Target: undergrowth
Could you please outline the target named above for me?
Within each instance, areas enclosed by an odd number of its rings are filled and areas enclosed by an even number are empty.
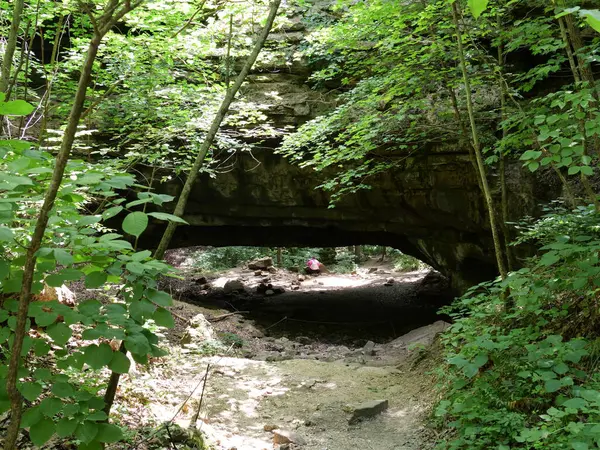
[[[454,318],[454,324],[442,338],[445,349],[445,363],[438,371],[443,400],[438,404],[435,414],[440,425],[453,429],[451,436],[438,444],[439,449],[562,449],[583,450],[600,447],[600,375],[597,370],[600,359],[600,325],[598,298],[600,286],[600,215],[590,206],[570,212],[563,209],[549,211],[545,217],[524,227],[519,241],[542,245],[539,254],[530,260],[525,268],[510,274],[506,280],[484,283],[473,288],[443,312]],[[503,295],[508,289],[516,307],[506,312]]]

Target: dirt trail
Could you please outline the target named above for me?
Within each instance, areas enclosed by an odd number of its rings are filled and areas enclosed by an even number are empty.
[[[131,421],[151,425],[175,419],[175,423],[187,428],[197,408],[202,390],[201,381],[210,363],[210,373],[203,399],[198,427],[205,433],[218,450],[259,450],[275,448],[271,428],[293,431],[300,437],[302,445],[297,448],[309,450],[347,450],[355,448],[385,450],[425,450],[433,447],[432,437],[423,422],[433,402],[434,391],[432,377],[426,373],[432,369],[432,361],[423,356],[436,354],[425,348],[411,352],[404,346],[396,348],[390,345],[376,345],[375,355],[364,355],[361,349],[349,350],[349,356],[330,362],[312,359],[322,351],[317,345],[310,359],[291,359],[283,361],[259,361],[241,357],[202,355],[203,350],[193,346],[176,349],[159,365],[152,365],[147,372],[141,371],[125,378],[120,388],[118,400],[120,405],[143,403],[144,408],[137,408],[138,415]],[[352,407],[368,400],[387,400],[390,408],[379,416],[354,425],[348,423]],[[358,355],[361,362],[349,362]],[[186,311],[191,313],[194,308],[188,306]],[[421,363],[416,363],[415,358],[421,359]],[[194,394],[187,400],[196,386]]]
[[[190,272],[185,280],[172,281],[168,287],[178,300],[172,308],[179,326],[166,332],[165,339],[171,343],[170,355],[125,377],[119,389],[117,414],[125,424],[155,427],[169,420],[187,429],[202,399],[197,427],[208,437],[215,450],[303,449],[308,450],[426,450],[434,447],[434,437],[424,424],[434,402],[434,382],[430,372],[435,366],[438,353],[433,337],[445,326],[442,322],[410,333],[406,339],[398,336],[439,319],[435,313],[438,306],[448,300],[447,286],[436,276],[422,272],[405,274],[373,269],[350,275],[329,274],[312,278],[284,271],[257,274],[253,271],[236,269],[207,279]],[[353,407],[370,400],[388,400],[388,409],[373,418],[349,425]],[[136,448],[143,449],[167,448],[174,438],[163,432]],[[190,336],[188,319],[202,317],[215,318],[236,310],[249,310],[250,314],[233,314],[210,325],[202,318]],[[280,446],[273,441],[275,429],[293,433],[293,444]],[[260,286],[268,284],[283,288],[275,295],[266,293]],[[236,290],[227,290],[227,284],[231,282],[241,283]],[[208,366],[209,375],[204,392],[202,381]]]

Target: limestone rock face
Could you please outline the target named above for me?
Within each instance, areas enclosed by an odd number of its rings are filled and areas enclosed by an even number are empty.
[[[420,259],[446,275],[458,292],[477,282],[491,279],[496,276],[495,260],[487,212],[468,154],[457,149],[441,149],[405,156],[404,162],[394,171],[381,174],[371,180],[372,188],[344,198],[332,209],[328,208],[330,196],[316,187],[327,178],[327,174],[297,167],[270,150],[238,155],[236,166],[215,178],[203,174],[193,189],[184,218],[191,225],[178,227],[172,247],[200,245],[236,245],[293,247],[298,246],[327,247],[361,244],[384,245],[396,248]],[[518,162],[508,168],[510,210],[516,218],[535,213],[539,203],[558,195],[557,185],[539,183],[529,174],[525,173]],[[143,237],[147,248],[154,248],[162,233],[163,223],[154,220]],[[177,195],[180,188],[178,180],[156,185],[156,192]]]

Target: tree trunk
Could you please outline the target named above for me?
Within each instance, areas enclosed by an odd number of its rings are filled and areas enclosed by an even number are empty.
[[[273,0],[270,7],[270,11],[265,25],[254,46],[253,50],[231,88],[227,93],[214,119],[185,182],[174,211],[174,215],[182,217],[184,213],[190,193],[210,148],[235,96],[245,79],[257,58],[269,34],[278,11],[281,0]],[[162,259],[165,252],[168,248],[177,227],[177,223],[173,222],[169,222],[154,255],[155,259]]]
[[[4,450],[13,450],[17,439],[22,410],[22,398],[16,387],[18,369],[20,364],[20,356],[26,331],[25,327],[30,300],[37,252],[41,246],[51,210],[57,195],[72,148],[80,117],[83,110],[87,87],[90,82],[93,64],[96,57],[101,38],[101,36],[94,36],[89,45],[69,119],[60,150],[56,157],[55,169],[42,206],[40,210],[31,242],[27,252],[27,258],[25,263],[17,317],[17,321],[6,383],[11,405],[11,422],[8,430]]]
[[[496,220],[493,201],[486,175],[486,171],[480,145],[479,135],[476,126],[474,109],[471,91],[470,79],[467,71],[465,53],[462,41],[462,34],[460,29],[458,4],[455,1],[452,5],[453,19],[457,35],[458,51],[466,94],[467,106],[473,142],[473,147],[480,176],[483,188],[483,192],[488,212],[490,224],[495,250],[497,264],[500,275],[503,280],[507,277],[507,271],[505,266],[499,229],[497,225]]]
[[[6,92],[10,83],[10,74],[18,36],[21,19],[24,7],[24,0],[16,0],[14,4],[12,20],[8,38],[6,45],[5,51],[3,55],[3,59],[0,78],[0,92]]]
[[[506,160],[507,156],[500,149],[500,163],[499,170],[501,190],[501,227],[504,240],[504,249],[508,270],[512,271],[515,265],[513,253],[510,244],[511,239],[508,224],[509,219],[508,194],[506,179]],[[498,64],[501,76],[499,81],[500,97],[500,119],[503,123],[506,118],[506,96],[504,90],[503,80],[504,64],[504,46],[502,41],[500,40],[497,51],[497,56]],[[501,13],[497,12],[497,29],[499,33],[502,31]],[[504,126],[502,126],[502,139],[506,139],[507,132]]]

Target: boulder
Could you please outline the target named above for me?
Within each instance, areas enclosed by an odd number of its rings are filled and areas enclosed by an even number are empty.
[[[292,431],[276,429],[277,430],[273,430],[273,444],[276,445],[287,444],[306,445],[306,440],[301,436],[299,434]]]
[[[248,264],[248,268],[252,270],[268,270],[270,266],[271,268],[273,265],[273,261],[271,257],[262,257],[264,258],[257,259],[253,261]]]
[[[390,342],[389,345],[395,348],[407,347],[413,344],[417,344],[430,345],[434,340],[437,335],[447,329],[450,325],[449,323],[440,320],[430,325],[418,328]]]
[[[245,289],[245,285],[239,280],[230,280],[225,283],[223,290],[224,289],[224,294],[230,294],[236,292],[243,292]]]
[[[198,314],[191,319],[189,325],[181,339],[180,343],[183,345],[216,340],[215,334],[211,324],[204,316],[203,314]]]
[[[368,341],[365,345],[362,350],[362,354],[369,356],[371,356],[375,355],[375,343],[372,341]]]
[[[388,400],[373,400],[371,401],[365,402],[356,406],[352,410],[352,415],[349,420],[349,424],[355,424],[365,419],[377,416],[389,408]]]

